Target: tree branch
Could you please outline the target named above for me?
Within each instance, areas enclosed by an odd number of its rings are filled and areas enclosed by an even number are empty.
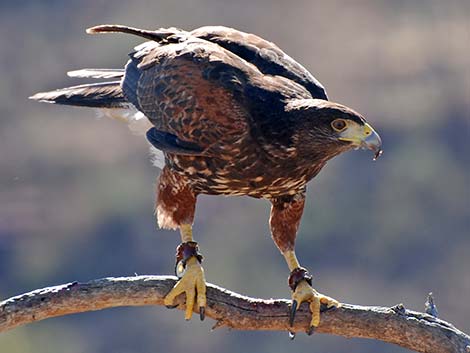
[[[36,290],[0,302],[0,333],[25,324],[57,316],[121,306],[163,305],[163,298],[175,284],[176,278],[171,276],[136,276],[130,277],[99,279],[84,283],[75,282],[63,285]],[[427,314],[406,310],[401,304],[392,308],[378,307],[371,307],[343,304],[341,308],[324,312],[322,316],[321,323],[315,332],[332,334],[348,337],[358,337],[376,339],[396,344],[418,352],[435,353],[470,353],[470,337],[457,329],[453,325]],[[306,304],[299,309],[294,327],[290,328],[288,324],[289,300],[265,300],[249,298],[208,283],[206,315],[217,321],[215,328],[224,326],[242,330],[279,330],[295,332],[305,332],[309,326],[310,315]],[[180,310],[184,308],[184,298],[180,297],[178,301]]]

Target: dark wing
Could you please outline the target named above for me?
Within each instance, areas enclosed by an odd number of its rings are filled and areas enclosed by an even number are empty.
[[[205,26],[197,29],[191,32],[192,35],[215,43],[234,53],[248,62],[253,64],[264,74],[283,76],[305,87],[311,93],[312,97],[327,100],[327,95],[324,87],[310,72],[280,49],[277,45],[253,34],[242,32],[235,29],[221,26]]]
[[[144,30],[125,26],[113,25],[102,25],[87,29],[88,33],[118,32],[127,33],[143,37],[151,40],[162,45],[187,41],[190,36],[197,37],[217,44],[240,57],[245,61],[254,65],[264,74],[283,76],[305,87],[310,93],[313,98],[328,100],[328,98],[324,87],[313,75],[300,64],[283,51],[275,44],[253,34],[246,33],[235,29],[222,26],[207,26],[196,29],[191,32],[187,32],[177,28],[161,28],[154,31]]]
[[[130,55],[131,59],[126,66],[126,71],[122,86],[124,94],[128,100],[147,116],[159,133],[167,133],[170,138],[164,138],[165,144],[157,143],[156,147],[171,153],[177,153],[182,146],[191,146],[189,153],[182,154],[218,155],[231,152],[225,149],[247,134],[248,129],[247,112],[242,103],[243,91],[249,77],[261,75],[257,69],[215,44],[195,38],[182,42],[161,45],[155,42],[146,42],[139,46]],[[156,140],[162,141],[161,134]]]
[[[170,134],[170,138],[154,138],[154,146],[168,152],[194,155],[217,156],[236,153],[230,148],[241,140],[248,138],[264,143],[281,144],[288,139],[291,134],[289,124],[284,118],[285,102],[290,99],[312,99],[311,94],[302,86],[284,77],[264,75],[256,67],[218,45],[198,38],[190,37],[186,41],[161,45],[155,42],[147,42],[137,47],[126,67],[126,73],[122,85],[125,97],[149,118],[158,132]],[[192,146],[186,151],[180,150],[184,146]]]

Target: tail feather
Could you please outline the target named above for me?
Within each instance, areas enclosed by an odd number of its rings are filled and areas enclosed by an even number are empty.
[[[123,108],[130,105],[124,96],[120,86],[120,81],[114,81],[112,82],[108,82],[80,85],[56,90],[48,92],[40,92],[28,98],[43,102],[65,105],[99,108]]]
[[[118,78],[122,78],[125,73],[125,69],[91,69],[87,68],[85,69],[75,70],[67,72],[68,77],[81,78],[96,78],[103,79]]]
[[[144,135],[153,125],[142,112],[138,111],[135,106],[128,101],[124,96],[121,88],[120,81],[113,81],[75,86],[47,92],[38,93],[28,98],[38,101],[57,104],[96,108],[98,108],[99,116],[103,115],[112,119],[125,122],[133,133],[137,135]],[[125,74],[124,70],[102,69],[84,69],[69,72],[68,75],[72,77],[89,78],[120,78]],[[153,162],[156,167],[163,168],[165,162],[165,158],[163,152],[151,146],[151,152],[153,156]]]
[[[154,31],[145,30],[127,26],[119,25],[99,25],[87,29],[86,33],[90,34],[107,33],[125,33],[138,36],[147,39],[158,42],[160,42],[170,39],[168,38],[176,35],[185,31],[175,28],[161,29]]]

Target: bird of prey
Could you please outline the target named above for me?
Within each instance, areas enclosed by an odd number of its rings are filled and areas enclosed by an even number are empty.
[[[380,137],[359,113],[341,104],[330,102],[323,86],[303,67],[273,43],[252,34],[221,26],[207,26],[188,32],[174,27],[152,31],[117,25],[101,25],[87,29],[88,33],[120,32],[139,36],[149,40],[134,48],[124,69],[86,69],[69,72],[70,76],[108,79],[112,81],[81,85],[37,94],[31,98],[39,101],[76,106],[100,108],[109,116],[128,121],[132,129],[146,132],[147,141],[160,153],[162,169],[156,189],[156,216],[160,227],[179,230],[182,242],[176,249],[176,271],[179,281],[165,297],[164,303],[171,307],[177,295],[186,294],[186,319],[190,319],[194,309],[199,310],[200,318],[204,319],[206,303],[206,284],[198,244],[193,239],[192,228],[197,198],[199,194],[222,195],[245,195],[269,200],[272,204],[269,222],[273,240],[286,260],[290,272],[288,283],[292,291],[290,326],[294,322],[296,310],[302,302],[308,302],[312,316],[309,334],[319,325],[321,308],[339,307],[339,302],[316,291],[312,286],[312,278],[307,269],[301,266],[295,254],[295,240],[304,207],[307,183],[319,173],[329,159],[348,150],[362,148],[373,150],[376,159],[382,153]]]

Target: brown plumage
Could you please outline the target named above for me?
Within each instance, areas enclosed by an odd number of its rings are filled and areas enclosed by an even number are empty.
[[[114,109],[131,107],[145,116],[153,126],[147,131],[147,138],[154,147],[164,153],[165,164],[158,183],[156,212],[159,225],[165,228],[180,228],[184,242],[192,239],[187,226],[193,223],[197,194],[230,195],[244,195],[268,199],[272,202],[270,225],[274,241],[284,255],[293,274],[299,277],[294,283],[308,280],[307,271],[297,269],[299,265],[293,252],[296,234],[304,208],[306,185],[324,166],[328,160],[342,152],[359,147],[372,149],[378,157],[381,151],[380,138],[360,114],[342,105],[328,101],[324,88],[309,72],[275,45],[257,36],[224,27],[203,27],[190,32],[173,28],[149,31],[121,26],[106,25],[91,28],[88,33],[119,32],[134,34],[150,40],[135,48],[124,70],[98,70],[88,69],[71,72],[70,76],[108,78],[122,78],[119,82],[74,87],[36,95],[32,98],[48,102]],[[302,288],[303,294],[310,293],[303,300],[313,301],[328,298]],[[318,324],[317,309],[313,309],[312,326]]]

